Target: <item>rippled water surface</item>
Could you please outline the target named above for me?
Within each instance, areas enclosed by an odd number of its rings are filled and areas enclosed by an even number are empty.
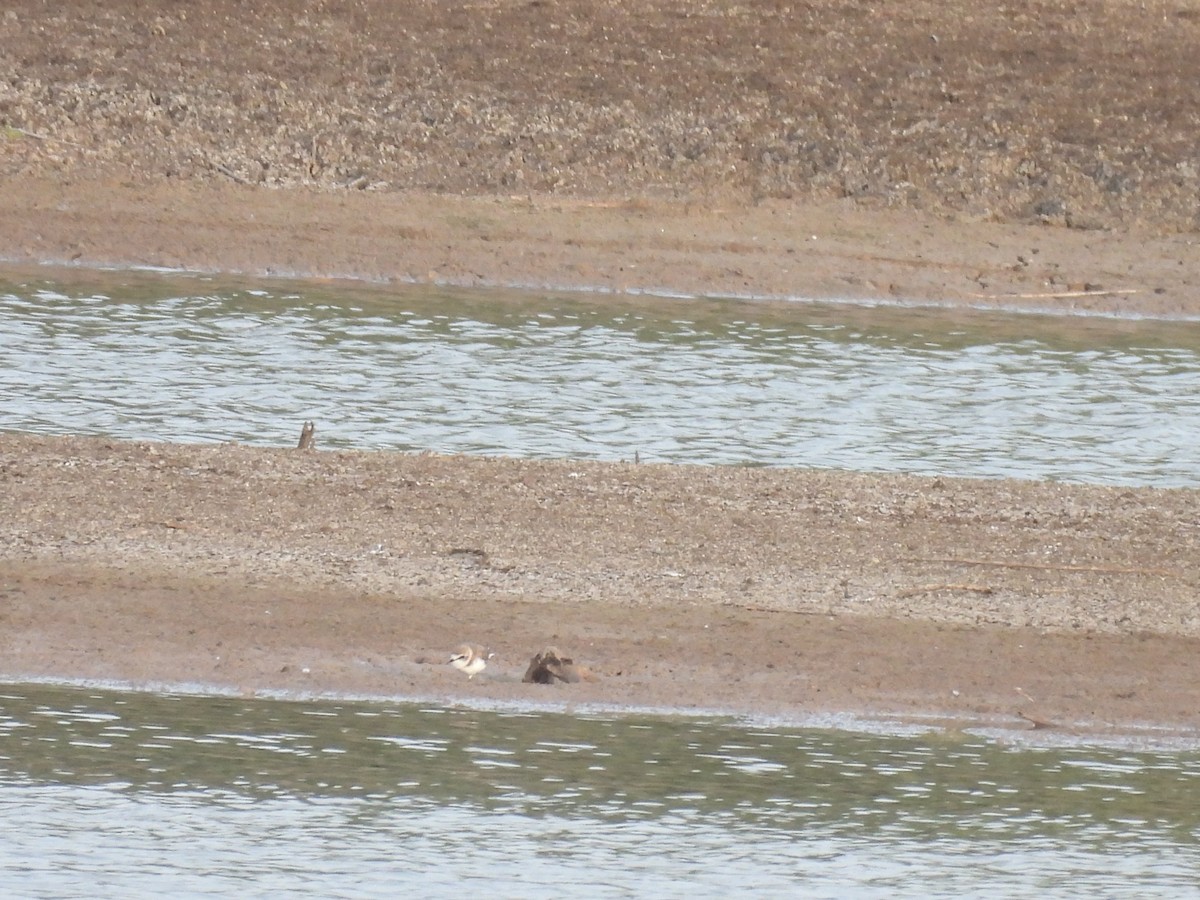
[[[26,897],[149,895],[169,885],[172,893],[268,896],[457,896],[469,889],[504,898],[565,891],[588,897],[753,895],[829,897],[1090,896],[1178,897],[1192,894],[1200,877],[1200,753],[1087,749],[1014,749],[963,734],[896,737],[748,726],[721,721],[500,712],[383,702],[296,701],[141,694],[39,685],[0,686],[0,812],[8,824],[0,849],[0,881]]]
[[[1200,325],[819,306],[642,298],[636,304],[613,297],[523,295],[431,289],[374,289],[278,283],[254,289],[198,277],[95,276],[92,282],[0,281],[0,430],[91,433],[134,439],[292,444],[304,419],[317,421],[320,446],[450,451],[507,455],[792,466],[1169,485],[1200,484]]]

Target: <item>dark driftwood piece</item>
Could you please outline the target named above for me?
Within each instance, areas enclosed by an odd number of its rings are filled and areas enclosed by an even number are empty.
[[[576,665],[570,657],[564,657],[555,647],[548,647],[533,657],[522,680],[525,683],[549,684],[558,683],[576,683],[582,681],[593,681],[596,677],[585,667]]]

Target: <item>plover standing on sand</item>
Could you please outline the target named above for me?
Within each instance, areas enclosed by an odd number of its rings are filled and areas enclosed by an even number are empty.
[[[488,660],[495,655],[482,647],[468,644],[463,644],[456,649],[448,661],[451,665],[467,674],[470,679],[485,668]]]

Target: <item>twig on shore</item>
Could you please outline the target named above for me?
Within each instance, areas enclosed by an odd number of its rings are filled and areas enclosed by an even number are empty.
[[[901,591],[896,594],[897,599],[927,593],[931,593],[945,590],[983,594],[991,594],[995,592],[991,586],[960,583],[937,583],[909,588]]]
[[[1058,727],[1056,724],[1045,720],[1037,719],[1026,714],[1022,711],[1017,711],[1016,715],[1021,719],[1030,723],[1034,730],[1050,729]]]
[[[219,172],[225,175],[240,184],[247,186],[252,186],[252,182],[237,173],[228,167],[221,163],[214,162],[210,160],[210,165]]]
[[[1184,578],[1183,573],[1171,570],[1155,568],[1094,565],[1095,566],[1046,563],[1031,563],[967,558],[941,557],[928,558],[916,557],[903,560],[907,562],[952,564],[1050,571],[1086,572],[1113,574],[1131,574],[1154,575],[1177,578]]]
[[[61,143],[83,149],[87,149],[84,145],[62,138],[38,133],[14,126],[4,126],[4,132],[13,133],[38,140]]]
[[[973,299],[1063,299],[1115,295],[1127,295],[1140,293],[1142,289],[1095,289],[1091,290],[1083,290],[1059,292],[1028,293],[990,294],[969,294]]]

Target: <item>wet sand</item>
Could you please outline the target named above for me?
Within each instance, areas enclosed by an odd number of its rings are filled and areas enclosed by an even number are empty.
[[[964,221],[911,211],[866,209],[846,201],[709,206],[628,198],[585,200],[548,196],[449,196],[416,191],[383,194],[284,190],[214,183],[129,182],[92,176],[77,179],[21,178],[4,184],[6,202],[0,209],[1,256],[18,265],[53,263],[85,268],[135,266],[287,277],[348,278],[370,282],[565,289],[626,296],[657,295],[806,299],[1159,318],[1200,318],[1200,235],[1131,229],[1091,232],[1017,223]]]

